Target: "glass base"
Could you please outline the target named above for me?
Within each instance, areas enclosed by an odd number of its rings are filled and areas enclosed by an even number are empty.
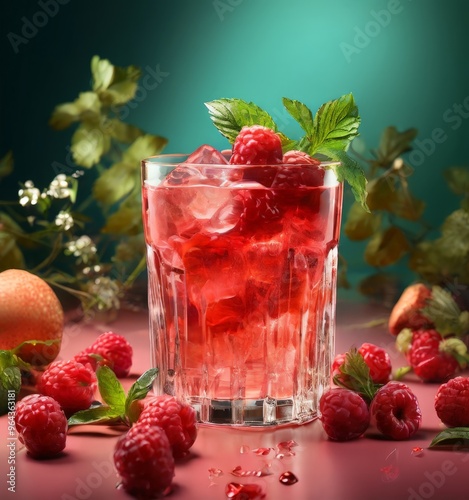
[[[200,424],[215,425],[222,425],[256,427],[267,427],[296,424],[303,424],[311,421],[317,419],[317,412],[312,410],[304,411],[298,411],[292,399],[281,399],[269,398],[257,400],[221,400],[192,398],[189,402],[197,412],[197,419]]]

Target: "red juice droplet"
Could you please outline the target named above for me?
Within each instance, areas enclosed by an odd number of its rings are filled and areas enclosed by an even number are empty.
[[[272,448],[257,448],[252,450],[252,452],[256,455],[261,456],[265,456],[269,455],[272,450]]]
[[[282,484],[286,485],[290,485],[294,484],[298,482],[298,478],[290,471],[286,471],[280,475],[279,480]]]
[[[411,454],[414,456],[420,457],[423,456],[423,451],[424,451],[422,447],[413,447],[412,450]]]
[[[226,497],[233,500],[260,500],[265,498],[265,494],[260,486],[255,484],[243,484],[231,482],[226,485],[225,490]]]

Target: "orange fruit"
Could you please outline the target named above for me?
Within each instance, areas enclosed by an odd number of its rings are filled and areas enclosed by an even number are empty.
[[[22,347],[16,354],[25,361],[35,366],[43,366],[48,364],[56,358],[60,350],[64,325],[64,312],[61,304],[52,288],[41,278],[27,271],[18,269],[9,269],[0,273],[0,350],[7,350],[13,349],[26,341],[55,341],[52,345],[39,344],[33,345],[29,344]]]

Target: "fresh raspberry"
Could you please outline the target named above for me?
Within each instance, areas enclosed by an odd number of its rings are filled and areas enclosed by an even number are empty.
[[[320,418],[323,428],[330,439],[340,441],[346,441],[360,437],[368,428],[370,421],[370,415],[367,404],[359,394],[353,391],[343,388],[333,388],[324,393],[320,400]]]
[[[185,456],[197,437],[196,416],[195,410],[189,405],[181,403],[173,397],[168,395],[164,395],[151,398],[149,403],[144,408],[137,422],[139,424],[146,424],[163,428],[167,435],[173,452],[173,456],[177,459],[181,458]]]
[[[369,369],[371,380],[376,384],[384,384],[389,381],[392,370],[391,360],[385,349],[370,343],[363,343],[358,352],[363,358]],[[332,373],[333,377],[337,377],[343,383],[347,386],[347,376],[341,372],[340,367],[346,362],[346,354],[339,354],[335,356],[332,365]]]
[[[378,430],[385,436],[394,440],[402,440],[409,439],[419,428],[421,420],[421,413],[417,398],[406,384],[398,382],[390,381],[376,392],[370,407],[371,419],[375,423]]]
[[[25,397],[16,404],[15,421],[16,428],[20,442],[24,444],[29,454],[35,458],[45,458],[54,456],[61,452],[65,447],[68,426],[66,417],[58,402],[48,396],[37,394],[32,394]]]
[[[175,466],[170,444],[167,436],[163,429],[156,426],[137,423],[124,435],[119,438],[116,444],[113,457],[116,469],[121,478],[123,488],[129,493],[139,498],[153,498],[165,492],[170,488],[174,475]]]
[[[230,164],[243,165],[265,165],[278,164],[282,162],[282,146],[280,138],[274,131],[266,127],[257,125],[243,127],[237,136],[233,146],[233,153],[230,160]]]
[[[73,360],[67,361],[56,361],[50,364],[43,374],[39,383],[40,392],[55,399],[60,405],[68,417],[77,411],[89,408],[94,399],[94,395],[97,387],[97,379],[95,374],[90,367],[84,365]]]
[[[83,351],[74,357],[75,360],[84,364],[89,363],[95,371],[99,364],[108,365],[114,372],[119,379],[125,377],[129,374],[132,363],[133,349],[127,340],[122,336],[110,331],[100,334],[93,343]]]
[[[306,153],[298,150],[290,150],[283,155],[283,164],[306,165],[313,165],[318,166],[320,165],[320,161],[312,157]]]
[[[449,427],[469,427],[469,377],[458,376],[452,379],[440,386],[435,397],[435,409],[438,416],[443,423]]]
[[[322,186],[324,183],[325,171],[320,165],[320,161],[301,151],[293,150],[285,153],[283,157],[283,163],[289,166],[281,168],[276,175],[271,184],[271,188],[292,188],[296,189],[300,187]]]
[[[459,368],[459,364],[455,357],[448,352],[444,351],[445,340],[436,330],[430,329],[417,330],[413,333],[412,342],[407,354],[408,360],[415,374],[422,380],[426,382],[443,382],[454,376]]]
[[[370,370],[370,376],[375,384],[386,384],[390,378],[392,370],[391,360],[386,350],[380,347],[370,343],[363,343],[358,351],[363,357]]]

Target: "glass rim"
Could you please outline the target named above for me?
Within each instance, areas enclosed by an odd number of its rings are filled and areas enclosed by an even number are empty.
[[[161,154],[148,157],[141,159],[141,165],[152,165],[164,167],[191,166],[199,167],[224,168],[236,168],[245,167],[250,168],[254,167],[263,168],[276,168],[287,165],[292,167],[297,166],[311,166],[311,164],[305,163],[293,163],[263,164],[243,164],[201,163],[185,163],[184,160],[188,158],[191,153],[169,153],[165,154]],[[319,160],[322,167],[329,168],[340,165],[341,161],[327,160]],[[179,158],[181,162],[169,161],[170,159],[175,160]],[[232,153],[227,153],[226,156],[228,156]]]

